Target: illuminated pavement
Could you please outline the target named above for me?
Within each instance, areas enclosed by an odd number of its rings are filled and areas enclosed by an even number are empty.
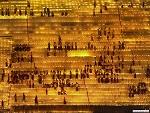
[[[30,0],[31,6],[34,10],[36,16],[18,16],[14,15],[8,16],[0,16],[0,36],[13,36],[8,39],[1,39],[1,55],[0,60],[1,74],[4,67],[6,75],[4,82],[1,82],[0,95],[0,100],[4,100],[5,104],[5,109],[9,109],[13,106],[24,105],[35,105],[34,99],[36,94],[38,97],[39,105],[63,105],[63,100],[66,96],[67,105],[113,105],[117,106],[126,105],[150,105],[150,79],[145,77],[145,70],[150,60],[150,54],[149,26],[150,22],[149,20],[150,16],[148,1],[145,8],[141,8],[137,2],[133,8],[128,8],[128,3],[125,4],[123,9],[119,8],[119,11],[115,2],[108,3],[108,11],[103,11],[102,15],[99,13],[100,7],[99,9],[100,4],[97,1],[96,16],[93,17],[93,3],[86,0],[83,4],[82,0],[78,1],[72,0],[66,4],[63,1],[59,4],[65,4],[64,7],[54,5],[56,1],[50,3],[46,1],[42,2],[34,2]],[[78,92],[74,87],[64,87],[68,95],[58,95],[59,87],[55,90],[52,88],[48,88],[48,95],[46,95],[45,88],[42,88],[42,84],[38,84],[38,75],[35,75],[34,82],[36,88],[31,88],[27,85],[28,81],[23,80],[23,84],[7,84],[7,74],[11,74],[11,70],[28,70],[33,71],[35,65],[39,71],[48,70],[48,75],[44,75],[44,83],[50,84],[52,81],[50,70],[62,70],[67,69],[67,77],[69,78],[69,70],[74,74],[76,69],[83,69],[87,62],[92,65],[92,69],[94,70],[94,65],[95,57],[99,58],[100,52],[103,56],[106,53],[103,50],[104,46],[109,46],[110,51],[112,51],[114,45],[118,44],[118,41],[125,41],[125,50],[120,50],[116,49],[114,57],[114,65],[119,63],[117,56],[124,57],[124,63],[125,65],[121,73],[118,73],[119,83],[98,83],[95,77],[94,72],[90,74],[90,78],[81,79],[79,74],[79,79],[75,79],[75,75],[73,75],[72,83],[78,82],[80,87]],[[72,50],[65,53],[65,51],[57,51],[55,57],[53,54],[53,42],[58,42],[58,35],[60,35],[62,39],[63,48],[66,42],[77,42],[78,50]],[[19,63],[12,63],[12,69],[5,67],[5,59],[9,59],[11,52],[16,53],[16,60],[17,58],[17,54],[21,55],[22,53],[25,58],[32,53],[34,61],[29,63],[27,59],[23,62]],[[148,90],[145,95],[135,95],[134,98],[129,98],[128,93],[129,85],[133,84],[136,85],[141,81],[146,83]],[[98,41],[97,29],[106,27],[109,28],[115,31],[115,38],[107,41],[107,37],[102,34],[102,37]],[[15,45],[20,44],[28,44],[32,47],[30,52],[14,52],[12,50]],[[55,12],[55,17],[40,17],[40,13],[45,5]],[[129,69],[132,62],[133,55],[135,58],[135,66],[133,66],[137,74],[137,78],[133,78],[133,74],[129,74]],[[14,4],[20,5],[12,1],[10,2],[0,3],[1,7],[9,5],[13,14]],[[47,57],[47,45],[49,41],[51,45],[50,55]],[[92,45],[96,47],[96,50],[88,50],[88,41]],[[68,9],[68,16],[61,16],[61,12]],[[26,5],[26,1],[20,2],[23,11]],[[26,96],[26,102],[22,102],[22,95],[24,92]],[[18,99],[17,103],[14,100],[14,96],[16,92]],[[95,41],[91,41],[91,35],[92,33]],[[107,56],[107,60],[111,60],[110,56]],[[97,66],[97,69],[102,68]],[[28,22],[28,28],[26,27]],[[120,3],[118,3],[120,8]]]

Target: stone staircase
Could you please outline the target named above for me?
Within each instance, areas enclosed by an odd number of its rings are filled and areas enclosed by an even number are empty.
[[[8,40],[1,40],[1,50],[5,52],[1,56],[1,68],[5,69],[6,74],[11,73],[11,70],[16,71],[34,71],[36,65],[39,72],[48,71],[48,75],[42,75],[46,77],[42,82],[49,84],[52,82],[52,75],[51,70],[59,70],[63,72],[65,68],[67,71],[67,78],[69,78],[69,71],[71,70],[73,74],[73,79],[69,80],[74,84],[78,82],[80,87],[79,91],[75,91],[75,87],[64,87],[68,95],[58,95],[59,87],[55,90],[52,88],[48,88],[48,95],[46,95],[45,88],[42,88],[42,84],[38,84],[38,75],[35,75],[34,88],[29,88],[28,84],[29,80],[24,80],[22,84],[7,84],[7,78],[6,76],[4,82],[1,82],[2,87],[0,95],[0,99],[4,100],[6,109],[22,106],[32,106],[34,110],[35,103],[34,102],[35,95],[38,95],[39,106],[51,106],[56,105],[64,106],[63,101],[64,97],[66,98],[68,106],[75,105],[98,106],[102,105],[113,106],[149,105],[150,101],[150,79],[145,77],[145,71],[150,59],[149,54],[150,42],[148,38],[149,36],[149,5],[142,9],[137,2],[133,3],[135,8],[128,8],[129,1],[123,6],[126,8],[120,8],[120,2],[107,2],[108,7],[108,11],[103,10],[102,14],[99,13],[100,8],[99,7],[101,3],[104,4],[104,1],[98,2],[95,10],[96,14],[93,18],[93,1],[85,0],[76,1],[74,0],[69,1],[60,0],[49,2],[46,0],[40,1],[29,0],[31,4],[31,7],[34,11],[34,16],[25,16],[24,14],[21,16],[11,15],[10,17],[6,16],[0,16],[0,25],[2,26],[0,30],[1,35],[12,35],[13,44]],[[84,69],[87,62],[92,65],[92,69],[100,69],[101,66],[94,66],[96,57],[97,62],[100,54],[106,55],[106,60],[111,62],[111,57],[114,45],[115,47],[113,59],[113,65],[119,65],[124,56],[124,67],[121,73],[118,73],[119,83],[98,83],[94,71],[90,74],[90,78],[81,79],[80,74],[78,79],[75,79],[75,69]],[[136,85],[141,81],[145,82],[148,88],[146,95],[137,95],[133,98],[128,97],[129,90],[129,85],[133,84]],[[8,6],[13,14],[14,5],[21,6],[23,14],[26,6],[27,2],[23,0],[16,4],[15,0],[12,0],[8,2],[0,3],[1,7]],[[63,50],[61,51],[56,50],[56,56],[53,55],[53,43],[58,41],[58,35],[61,35]],[[40,13],[44,7],[48,7],[56,14],[55,17],[40,17]],[[11,48],[16,46],[18,44],[26,44],[31,47],[31,51],[15,51]],[[11,69],[5,67],[5,59],[10,58],[11,52],[17,55],[13,59],[14,61]],[[77,41],[77,50],[69,50],[66,55],[64,47],[66,42],[73,42],[74,48]],[[110,32],[115,31],[115,38],[107,40],[107,37],[103,35],[105,26],[107,33],[110,27]],[[129,72],[133,57],[135,57],[135,66],[131,67],[137,72],[137,78],[134,78],[134,75]],[[125,49],[121,50],[118,49],[118,41],[125,42]],[[97,32],[98,28],[102,28],[102,36],[99,42]],[[96,47],[96,50],[88,50],[88,41],[92,45]],[[23,55],[24,59],[24,62],[17,62],[18,55]],[[68,11],[68,16],[64,17],[60,16],[62,11]],[[48,41],[51,44],[49,54],[51,55],[47,56]],[[22,102],[22,95],[24,92],[26,96],[26,102]],[[17,93],[18,101],[14,103],[14,95]],[[32,52],[33,62],[28,61]],[[91,42],[91,34],[93,34],[94,40]],[[56,113],[61,111],[55,109],[53,112]],[[108,56],[107,53],[108,46],[110,51]],[[89,110],[83,110],[83,112],[92,112]],[[56,2],[62,5],[55,5]],[[117,60],[120,55],[121,60]],[[66,112],[77,112],[75,111],[68,111]],[[66,111],[61,110],[62,113]],[[105,50],[104,47],[107,47]]]

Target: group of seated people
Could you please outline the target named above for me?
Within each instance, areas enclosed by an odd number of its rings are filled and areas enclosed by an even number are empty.
[[[76,84],[70,83],[70,79],[54,79],[52,83],[50,84],[43,84],[43,86],[41,87],[46,88],[54,88],[56,90],[59,86],[61,90],[59,92],[58,90],[58,95],[60,95],[67,94],[65,88],[66,87],[76,87],[76,91],[79,91],[79,85],[76,81]]]
[[[119,83],[118,75],[110,76],[109,77],[109,73],[104,74],[106,75],[102,75],[97,78],[99,84],[100,83]]]
[[[129,88],[129,97],[134,97],[134,94],[143,94],[141,95],[146,94],[147,88],[147,87],[145,82],[139,82],[137,86],[133,85],[130,85]]]
[[[30,49],[29,45],[25,44],[17,44],[19,45],[15,45],[14,50],[17,51],[21,51],[19,52],[26,51],[30,51]]]
[[[16,84],[23,83],[23,80],[29,79],[29,74],[23,74],[19,73],[19,74],[15,72],[13,72],[10,76],[8,73],[8,78],[7,82],[12,84]]]

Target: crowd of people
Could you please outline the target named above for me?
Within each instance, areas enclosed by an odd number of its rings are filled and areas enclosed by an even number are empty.
[[[21,51],[19,52],[23,51],[27,51],[25,52],[30,51],[30,49],[29,45],[25,44],[17,44],[19,45],[15,45],[14,50],[15,51],[19,51],[17,52]]]
[[[66,70],[64,68],[63,73],[59,70],[52,70],[51,72],[51,76],[53,80],[54,81],[50,84],[45,84],[44,81],[43,75],[40,74],[38,70],[35,70],[34,74],[31,74],[21,73],[17,71],[15,72],[13,72],[13,70],[11,75],[8,74],[8,78],[7,82],[12,84],[16,84],[23,83],[23,80],[28,80],[27,84],[30,88],[34,88],[35,86],[34,77],[37,73],[38,78],[38,82],[39,84],[43,84],[43,88],[46,88],[46,95],[48,95],[48,88],[52,88],[56,89],[60,86],[61,91],[58,91],[58,95],[66,95],[67,93],[65,89],[65,87],[75,87],[76,91],[79,91],[79,85],[77,82],[74,84],[69,81],[73,78],[79,79],[80,77],[81,79],[90,78],[90,74],[94,72],[95,76],[95,78],[97,78],[98,83],[119,83],[118,74],[115,73],[121,73],[121,71],[124,67],[124,58],[119,55],[117,57],[117,64],[114,65],[115,60],[114,59],[115,54],[115,50],[124,50],[125,48],[125,43],[120,41],[118,41],[118,46],[115,42],[113,45],[113,49],[111,50],[109,46],[108,47],[104,46],[103,53],[99,57],[95,57],[94,69],[93,70],[93,65],[88,63],[88,61],[84,68],[85,69],[76,69],[75,71],[75,75],[70,69],[69,74],[66,74]],[[54,56],[56,56],[56,50],[61,51],[64,49],[66,52],[72,50],[78,50],[77,43],[78,42],[65,42],[65,46],[63,47],[62,44],[62,40],[60,35],[58,35],[58,43],[54,41],[53,46]],[[140,82],[137,87],[133,85],[130,86],[129,91],[129,97],[134,97],[134,94],[145,94],[147,90],[146,85],[146,83],[142,82]],[[106,28],[98,28],[98,42],[102,36],[106,36],[107,40],[114,39],[115,37],[115,31],[105,27]],[[30,56],[29,54],[28,57],[24,57],[24,55],[23,54],[16,56],[12,59],[12,63],[19,62],[23,62],[27,61],[29,62],[33,62],[33,60],[32,51]],[[26,44],[22,45],[19,45],[15,47],[14,48],[15,51],[21,52],[26,51],[30,51],[30,47]],[[44,7],[44,11],[42,13],[41,11],[41,16],[46,16],[50,17],[50,12],[50,8]],[[134,72],[134,78],[136,78],[136,72],[132,68],[135,64],[135,59],[133,56],[132,61],[132,63],[130,67],[129,72],[132,73]],[[9,8],[2,8],[1,13],[2,16],[6,15],[10,16],[10,12]],[[16,15],[22,15],[22,11],[20,7],[15,6],[14,13]],[[90,44],[90,41],[87,48],[90,50],[96,50],[96,46]],[[47,52],[47,56],[50,56],[49,52],[51,51],[51,45],[49,41],[48,43]],[[149,64],[146,70],[146,76],[149,77],[150,75],[150,68]],[[25,15],[27,15],[28,9],[29,8],[30,8],[30,3],[28,2],[27,6],[25,9]],[[8,61],[6,58],[5,66],[11,68],[11,63],[8,63]],[[93,16],[95,16],[96,0],[94,0],[94,3]],[[23,102],[27,101],[26,100],[26,96],[23,92],[22,101]],[[1,81],[4,81],[5,73],[3,69],[3,71]],[[30,16],[34,16],[33,9],[30,9]],[[35,99],[35,104],[38,104],[38,97],[36,94]],[[62,12],[62,16],[67,16],[69,12]],[[15,94],[14,97],[14,101],[17,102],[17,94]],[[94,42],[94,38],[92,33],[90,37],[92,42],[93,40]],[[103,11],[102,5],[100,8],[100,13],[104,12]],[[105,11],[106,9],[107,11],[107,6],[106,4],[103,6]],[[54,17],[54,13],[52,10],[51,15],[53,17]],[[66,99],[64,96],[64,104],[66,104]],[[44,74],[48,75],[48,71],[45,71]],[[132,1],[129,7],[133,7]],[[4,106],[4,102],[2,99],[2,107]],[[144,8],[145,4],[143,1],[143,6]],[[98,70],[97,67],[102,67]],[[123,8],[123,4],[121,7]],[[109,58],[110,56],[110,60],[108,60]]]
[[[54,56],[56,56],[56,51],[64,51],[66,52],[72,50],[77,50],[79,49],[77,45],[77,42],[72,42],[66,41],[63,48],[62,43],[62,39],[60,35],[58,35],[58,43],[56,42],[53,43],[53,48]],[[115,33],[113,29],[111,33],[111,29],[109,28],[108,27],[108,31],[106,27],[105,27],[102,33],[102,28],[98,28],[98,33],[97,37],[99,42],[100,40],[100,39],[102,36],[103,35],[107,37],[107,41],[108,40],[115,38]],[[116,49],[122,50],[125,49],[125,45],[124,42],[122,42],[118,41],[118,46],[120,47],[116,48],[115,44],[114,43],[114,47],[113,54],[115,50]],[[89,43],[88,41],[87,46],[85,46],[85,49],[88,50],[96,50],[97,48],[93,43],[92,45],[90,41]],[[49,42],[48,41],[47,52],[47,56],[50,56],[51,47],[51,43]],[[94,42],[94,37],[92,33],[90,37],[92,42],[93,40]],[[80,48],[81,50],[81,47]],[[105,47],[104,48],[105,50]]]
[[[53,17],[56,15],[54,15],[54,11],[51,11],[50,13],[50,8],[46,7],[45,8],[44,6],[43,11],[39,12],[41,13],[41,16],[46,16],[51,17],[49,16]],[[34,16],[34,12],[32,8],[31,10],[31,6],[29,1],[27,1],[27,5],[24,10],[24,15],[28,15],[28,11],[30,15],[30,16]],[[14,7],[14,15],[21,15],[19,16],[23,15],[22,11],[23,12],[20,6],[18,8],[15,4]],[[10,12],[11,12],[9,8],[2,8],[1,11],[1,15],[3,16],[7,15],[5,16],[10,16]],[[108,9],[106,1],[103,6],[101,3],[100,8],[100,9],[99,13],[102,14],[104,9],[106,12]],[[93,5],[94,6],[93,11],[93,16],[96,16],[95,10],[97,5],[96,0],[94,0]],[[61,14],[61,16],[67,16],[68,14],[68,12],[67,11],[63,11]],[[129,8],[133,8],[134,6],[134,5],[131,1],[130,4],[128,6]],[[145,2],[142,2],[142,6],[144,9],[145,5]],[[121,8],[124,8],[124,6],[122,3]],[[79,6],[78,8],[80,8]]]
[[[146,94],[147,88],[146,83],[144,82],[139,82],[137,86],[133,85],[130,85],[129,88],[129,97],[134,97],[135,94],[142,94],[142,95]]]

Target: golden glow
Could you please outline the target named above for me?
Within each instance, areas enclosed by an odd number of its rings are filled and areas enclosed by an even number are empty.
[[[77,56],[82,57],[87,56],[91,56],[89,52],[87,51],[72,51],[74,52],[70,51],[66,54],[70,57],[74,57]]]

